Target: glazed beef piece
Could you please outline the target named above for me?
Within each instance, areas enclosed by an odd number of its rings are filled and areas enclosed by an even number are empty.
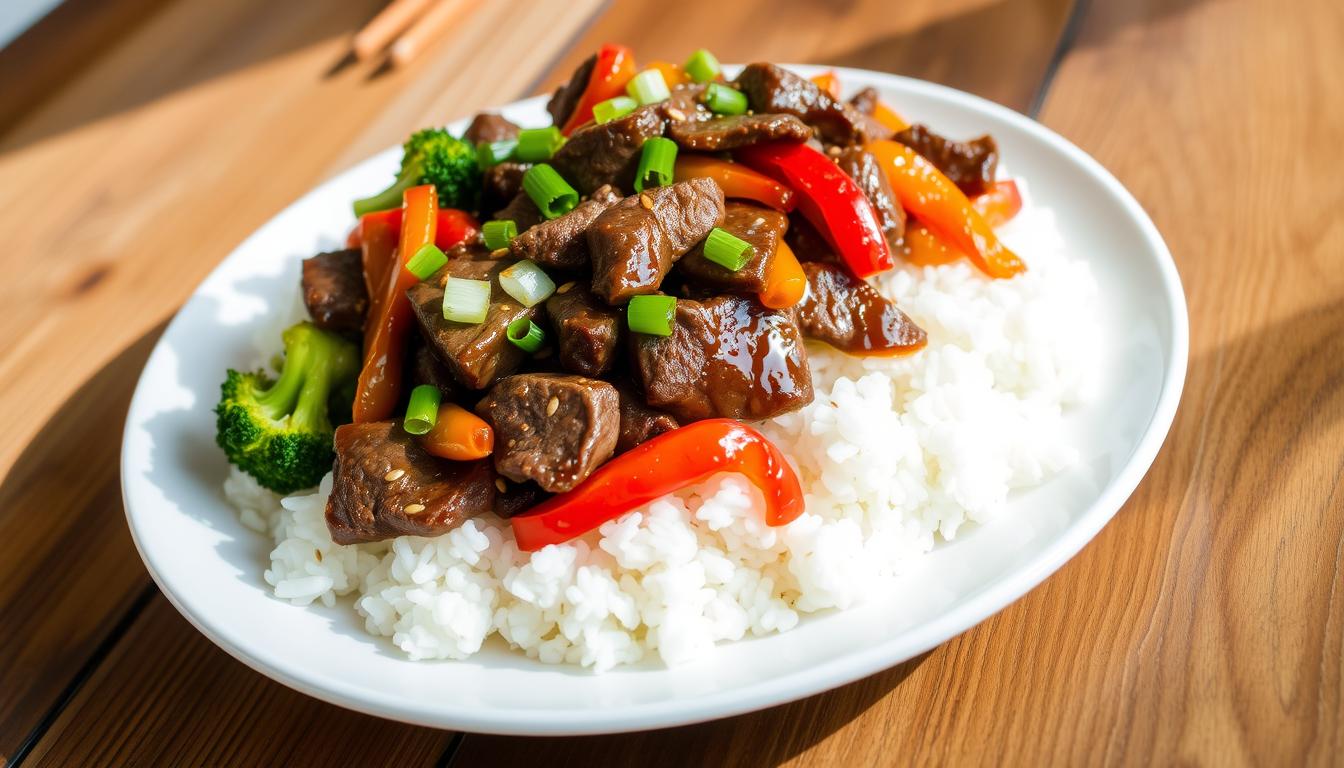
[[[845,148],[836,158],[839,168],[852,178],[862,190],[874,207],[886,240],[891,248],[896,249],[902,244],[906,222],[905,211],[897,200],[889,181],[874,155],[859,146]]]
[[[804,337],[821,341],[846,353],[858,355],[894,355],[910,353],[924,347],[927,342],[927,334],[894,304],[866,282],[855,277],[838,264],[811,262],[802,265],[808,280],[808,289],[802,301],[793,310]]]
[[[719,292],[745,293],[756,294],[765,288],[767,270],[775,255],[778,245],[788,226],[788,218],[778,211],[743,202],[730,201],[725,204],[725,216],[721,228],[749,243],[752,247],[750,259],[740,270],[733,271],[705,258],[703,242],[696,245],[677,263],[676,271],[698,287]]]
[[[673,121],[707,119],[713,115],[700,101],[707,87],[705,84],[693,83],[676,85],[671,89],[669,98],[661,103],[662,111],[669,121]]]
[[[561,286],[545,303],[546,311],[550,318],[557,342],[559,365],[567,371],[590,377],[602,376],[612,369],[616,357],[622,320],[620,313],[600,301],[584,287],[571,283]]]
[[[750,106],[755,113],[781,113],[795,116],[816,129],[823,140],[832,144],[846,145],[863,140],[859,116],[853,109],[833,98],[814,83],[774,64],[766,63],[753,63],[745,67],[736,80],[737,85],[747,97]]]
[[[515,370],[526,354],[507,339],[506,330],[509,323],[521,317],[537,319],[540,307],[525,308],[503,291],[498,284],[498,273],[512,264],[507,260],[476,260],[454,259],[428,279],[418,283],[407,292],[424,338],[458,383],[469,389],[483,389]],[[446,320],[443,316],[444,283],[449,276],[469,279],[488,280],[492,286],[490,307],[485,321],[479,324],[463,323]]]
[[[859,114],[867,116],[874,114],[875,109],[880,97],[876,89],[870,86],[864,88],[854,95],[849,101],[849,105]]]
[[[497,491],[493,511],[499,516],[506,519],[525,512],[539,504],[551,495],[543,490],[534,482],[518,483],[510,482],[501,477],[496,477],[496,483]]]
[[[518,259],[529,259],[544,267],[572,271],[587,268],[590,261],[586,236],[586,231],[602,212],[618,201],[620,197],[611,186],[603,186],[569,212],[550,221],[543,221],[521,233],[511,241],[509,248],[511,257]]]
[[[623,190],[631,190],[643,144],[647,139],[663,135],[666,122],[660,105],[649,105],[635,110],[624,116],[603,124],[589,124],[575,131],[553,156],[550,163],[560,175],[582,194],[591,194],[601,186],[609,184]]]
[[[520,131],[520,127],[501,115],[494,113],[479,113],[473,119],[465,131],[462,138],[473,144],[479,144],[483,142],[494,142],[509,139],[516,139]]]
[[[858,116],[859,125],[865,141],[892,138],[894,132],[875,119],[873,115],[879,99],[878,91],[870,86],[861,90],[849,100],[849,106],[853,113]]]
[[[988,135],[966,142],[948,140],[934,133],[924,126],[916,124],[896,134],[895,139],[914,150],[927,159],[969,196],[985,193],[993,185],[997,168],[998,154],[996,142]]]
[[[702,301],[678,300],[673,333],[667,337],[632,333],[635,371],[648,406],[668,412],[682,424],[715,416],[757,421],[801,408],[813,399],[812,383],[800,330],[787,313],[768,310],[749,297],[721,296]]]
[[[838,257],[831,246],[819,232],[805,219],[799,214],[790,215],[790,227],[785,236],[785,241],[800,262],[821,262],[838,263]]]
[[[803,142],[812,136],[811,128],[796,117],[784,114],[746,114],[742,115],[715,117],[710,119],[671,121],[668,126],[668,136],[684,149],[698,151],[724,151],[761,142],[778,141]]]
[[[503,208],[495,212],[493,216],[494,220],[513,220],[520,234],[546,220],[529,196],[521,188],[521,174],[519,178],[520,189],[509,203]]]
[[[619,430],[615,453],[621,454],[656,436],[675,429],[680,425],[669,415],[648,407],[644,402],[642,396],[625,386],[618,386],[619,404],[620,411]]]
[[[334,443],[336,456],[332,491],[326,506],[326,522],[333,541],[343,545],[376,541],[405,535],[434,536],[447,532],[473,517],[492,510],[496,497],[495,472],[487,459],[463,462],[441,460],[428,454],[394,421],[343,425],[335,430]]]
[[[477,406],[477,412],[493,425],[495,432],[494,462],[496,470],[507,478],[518,482],[533,481],[543,490],[557,493],[570,490],[610,457],[615,449],[619,428],[619,404],[616,389],[606,382],[580,376],[537,373],[511,376],[500,380]]]
[[[362,269],[362,254],[358,248],[318,254],[303,261],[301,283],[304,302],[316,327],[338,332],[361,333],[368,309],[369,299]]]
[[[455,398],[460,388],[449,369],[436,355],[427,343],[416,333],[416,339],[412,343],[409,370],[411,388],[426,384],[433,386],[439,390],[443,400],[447,401]]]
[[[563,128],[576,107],[579,100],[587,86],[596,62],[596,55],[592,55],[582,62],[572,75],[568,82],[558,87],[548,102],[546,108],[552,117],[555,126]]]
[[[707,235],[711,229],[723,222],[725,211],[722,189],[711,179],[697,178],[649,190],[627,198],[606,209],[588,229],[587,236],[593,267],[592,290],[610,305],[624,304],[631,296],[656,292],[672,263]]]
[[[482,213],[492,213],[505,207],[517,196],[522,193],[522,177],[531,165],[512,162],[502,162],[491,167],[483,173],[482,184],[481,205]]]

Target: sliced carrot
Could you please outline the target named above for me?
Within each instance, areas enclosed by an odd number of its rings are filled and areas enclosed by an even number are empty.
[[[435,424],[429,432],[419,438],[422,447],[430,454],[450,460],[465,461],[484,458],[493,452],[494,435],[491,426],[481,418],[451,401],[440,406]]]

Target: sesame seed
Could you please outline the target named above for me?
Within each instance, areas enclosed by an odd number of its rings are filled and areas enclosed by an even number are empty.
[[[530,426],[527,422],[520,423],[519,430],[522,431],[526,431],[530,430]]]
[[[397,468],[390,471],[384,476],[384,479],[389,482],[396,481],[406,474],[404,469]]]
[[[509,249],[507,247],[504,247],[493,250],[490,255],[491,258],[499,258],[509,253]]]
[[[686,119],[686,114],[679,109],[674,107],[669,107],[666,111],[669,118],[675,121],[682,121]]]
[[[507,486],[505,482],[502,478],[496,478],[495,484],[499,492],[503,493],[507,492]]]
[[[752,223],[752,228],[763,226],[766,220],[762,217],[757,217]]]
[[[556,291],[557,294],[564,294],[573,289],[576,285],[576,281],[570,281],[561,285]]]
[[[315,558],[319,563],[323,561],[323,555],[321,551],[322,550],[314,549]]]
[[[408,505],[404,508],[404,513],[413,515],[425,511],[425,505],[416,503]]]
[[[554,415],[558,409],[559,403],[558,397],[552,396],[549,400],[547,405],[546,414],[549,416]]]
[[[651,211],[653,207],[653,202],[651,198],[646,194],[641,194],[639,199],[642,206]]]
[[[839,155],[841,152],[840,146],[832,145],[826,149],[828,154],[834,157]]]

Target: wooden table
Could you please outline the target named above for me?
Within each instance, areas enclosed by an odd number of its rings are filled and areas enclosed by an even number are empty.
[[[1344,89],[1344,5],[1335,0],[981,0],[683,1],[667,4],[495,0],[409,70],[372,75],[368,67],[336,67],[348,34],[373,13],[380,0],[106,0],[70,0],[57,17],[0,53],[0,274],[0,425],[0,761],[38,765],[175,764],[505,765],[528,757],[556,765],[973,763],[1333,763],[1344,745],[1344,217]],[[536,740],[455,734],[379,721],[314,701],[246,669],[192,630],[151,584],[132,547],[122,516],[116,466],[123,413],[138,372],[163,325],[196,284],[240,239],[308,187],[417,127],[553,86],[598,42],[624,40],[646,57],[678,59],[702,44],[729,60],[817,61],[889,70],[962,87],[1033,115],[1094,155],[1137,195],[1169,242],[1185,283],[1193,327],[1189,377],[1174,428],[1148,477],[1102,535],[1046,583],[987,622],[917,659],[839,690],[754,715],[667,731],[598,738]]]

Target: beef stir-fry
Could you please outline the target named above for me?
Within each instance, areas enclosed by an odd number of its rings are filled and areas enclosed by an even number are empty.
[[[303,261],[302,291],[312,322],[287,331],[285,367],[278,377],[230,372],[219,409],[219,442],[234,462],[280,493],[310,486],[329,469],[335,472],[326,517],[337,544],[441,533],[486,512],[510,518],[526,550],[570,539],[627,510],[656,489],[674,489],[717,471],[742,471],[768,498],[772,524],[786,523],[802,510],[798,481],[774,448],[747,424],[798,410],[813,400],[807,339],[850,355],[904,355],[924,348],[926,333],[866,279],[905,261],[933,264],[930,247],[967,258],[991,277],[1011,277],[1024,267],[994,236],[990,227],[1015,213],[1016,188],[995,180],[998,149],[991,137],[955,142],[902,120],[869,88],[850,98],[771,63],[749,64],[731,81],[708,52],[699,51],[682,67],[664,65],[637,71],[628,50],[609,45],[581,65],[547,103],[553,125],[524,128],[495,113],[477,114],[461,137],[433,128],[411,136],[393,186],[355,204],[359,220],[347,248]]]

